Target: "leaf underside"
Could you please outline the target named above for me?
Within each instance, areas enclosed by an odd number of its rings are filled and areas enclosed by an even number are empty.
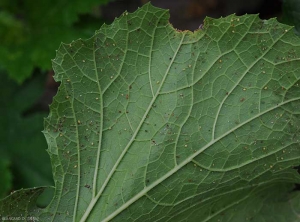
[[[300,44],[299,37],[295,36],[291,27],[279,23],[274,19],[262,20],[256,15],[237,16],[233,15],[219,19],[206,18],[203,29],[193,32],[175,30],[168,22],[169,12],[147,4],[132,14],[126,12],[110,25],[103,25],[92,38],[61,45],[53,62],[56,80],[62,83],[54,100],[49,117],[45,121],[45,134],[51,159],[55,184],[55,195],[48,208],[40,209],[31,204],[43,188],[17,191],[0,204],[0,215],[13,215],[20,214],[39,217],[40,221],[227,221],[299,221],[299,192],[291,192],[300,178],[294,167],[299,165],[300,157],[299,139],[300,113]],[[18,210],[13,201],[22,195]]]

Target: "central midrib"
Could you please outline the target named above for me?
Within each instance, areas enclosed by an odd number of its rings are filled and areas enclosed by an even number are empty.
[[[136,136],[138,133],[152,107],[158,96],[165,80],[180,48],[184,39],[186,33],[183,33],[182,36],[180,43],[178,45],[177,49],[174,53],[174,55],[169,65],[161,82],[161,83],[158,88],[155,95],[151,101],[145,113],[135,131],[131,139],[119,157],[114,166],[107,177],[98,193],[97,194],[91,201],[80,221],[81,222],[85,222],[88,217],[101,195],[106,186],[110,180],[116,169],[126,153],[127,153],[128,149],[132,144],[135,140]]]
[[[232,129],[218,138],[211,141],[203,147],[196,152],[194,153],[184,161],[178,165],[162,177],[151,184],[150,186],[146,187],[132,198],[115,211],[103,220],[103,222],[106,222],[112,219],[129,206],[143,196],[148,192],[165,180],[175,173],[191,161],[198,155],[212,145],[225,137],[246,124],[263,115],[290,102],[292,102],[300,99],[300,97],[292,99],[291,99],[281,103],[282,104],[278,104],[278,106],[270,108],[259,114],[253,117],[241,124]]]
[[[154,182],[150,186],[146,187],[132,198],[115,211],[103,220],[104,222],[108,221],[112,219],[129,206],[143,196],[148,192],[165,180],[175,173],[183,167],[190,162],[198,155],[212,145],[241,127],[255,119],[283,105],[293,101],[299,100],[299,98],[293,98],[295,99],[288,100],[266,110],[256,115],[239,125],[238,125],[217,138],[215,140],[214,136],[213,136],[211,141],[203,147],[193,154],[180,164],[178,165],[162,177]],[[182,43],[184,36],[183,37],[179,46],[173,58],[167,70],[168,71],[169,70],[178,51]],[[254,64],[260,60],[257,59],[252,65],[246,69],[245,73],[247,73]],[[157,95],[157,93],[151,102],[152,105]],[[148,113],[151,107],[150,105],[145,115]],[[265,55],[271,48],[270,46],[270,48],[262,55]],[[274,45],[280,38],[279,38],[271,45]],[[161,88],[162,84],[161,84],[157,92],[159,92],[160,88]],[[166,73],[163,79],[165,79],[167,72]],[[222,104],[225,100],[225,98],[222,102]],[[240,82],[241,78],[238,82]],[[262,58],[263,56],[259,57]]]

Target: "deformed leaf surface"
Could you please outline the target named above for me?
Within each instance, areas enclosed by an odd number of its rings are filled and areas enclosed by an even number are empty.
[[[231,16],[219,19],[206,18],[203,30],[191,31],[176,31],[168,22],[169,13],[147,4],[132,14],[126,12],[111,25],[104,25],[92,38],[61,45],[53,62],[56,80],[61,82],[58,94],[54,99],[49,117],[45,121],[45,134],[49,147],[48,151],[51,157],[56,188],[55,195],[50,205],[44,209],[25,210],[23,214],[39,216],[40,220],[61,221],[243,221],[250,219],[257,221],[297,221],[299,217],[299,192],[291,192],[295,183],[299,182],[299,175],[293,167],[299,165],[300,153],[299,142],[300,74],[299,70],[300,48],[299,37],[295,36],[291,27],[279,23],[274,19],[260,21],[257,15]],[[6,199],[8,204],[13,197],[16,193]]]

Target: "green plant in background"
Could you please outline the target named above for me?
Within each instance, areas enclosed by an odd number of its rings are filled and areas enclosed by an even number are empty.
[[[300,38],[294,35],[292,27],[278,23],[275,19],[261,20],[255,15],[236,16],[232,15],[219,19],[206,18],[203,29],[194,32],[174,30],[168,21],[169,15],[167,11],[147,4],[132,14],[126,12],[111,25],[103,25],[92,38],[61,45],[53,62],[55,77],[61,84],[52,104],[49,117],[45,121],[45,134],[52,166],[55,189],[54,197],[47,208],[38,208],[35,203],[44,188],[23,189],[15,192],[0,202],[0,215],[4,217],[33,217],[43,221],[236,221],[297,221],[300,213],[299,202],[299,191],[292,192],[295,183],[300,183],[300,176],[293,167],[299,166],[300,156],[299,140],[300,76]]]
[[[6,195],[11,188],[18,189],[25,187],[48,185],[52,184],[51,166],[48,155],[45,151],[46,143],[42,134],[41,135],[43,117],[47,116],[45,112],[40,112],[25,114],[26,111],[31,108],[43,92],[44,82],[44,77],[42,76],[33,79],[20,86],[8,78],[7,74],[0,73],[0,95],[4,95],[0,99],[0,103],[3,104],[0,108],[0,158],[1,173],[0,196]]]
[[[299,35],[300,33],[300,1],[296,0],[283,0],[283,21],[285,24],[294,25],[295,27],[296,34]]]
[[[9,168],[9,161],[4,156],[4,158],[2,157],[0,161],[0,169],[2,180],[0,187],[0,197],[2,197],[7,194],[10,189],[11,185],[11,174]]]
[[[43,70],[47,70],[51,69],[51,65],[50,61],[54,56],[55,50],[62,40],[67,42],[80,37],[87,37],[91,35],[95,29],[94,27],[99,27],[99,19],[96,26],[89,21],[85,24],[80,24],[79,15],[90,12],[93,6],[107,3],[109,0],[89,0],[85,1],[79,0],[72,1],[66,0],[21,1],[2,0],[0,3],[0,35],[1,39],[0,56],[0,66],[7,70],[8,75],[15,80],[20,83],[32,75],[34,68],[39,68]],[[74,25],[76,21],[78,24]]]

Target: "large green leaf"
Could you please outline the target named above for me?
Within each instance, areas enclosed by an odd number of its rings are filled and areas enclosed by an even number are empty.
[[[45,133],[52,162],[55,184],[55,195],[48,208],[40,209],[33,205],[43,188],[18,191],[6,198],[0,205],[0,215],[38,217],[40,221],[228,221],[299,221],[299,191],[292,192],[295,183],[300,183],[299,174],[293,168],[300,163],[299,137],[300,89],[299,85],[300,73],[300,38],[294,35],[292,27],[280,24],[274,19],[260,21],[257,15],[247,15],[239,17],[234,15],[219,19],[206,18],[203,29],[194,32],[174,30],[168,21],[169,15],[167,11],[146,4],[134,13],[125,13],[111,25],[104,25],[92,38],[61,45],[53,62],[56,80],[61,82],[58,94],[54,99],[49,117],[45,121]]]

